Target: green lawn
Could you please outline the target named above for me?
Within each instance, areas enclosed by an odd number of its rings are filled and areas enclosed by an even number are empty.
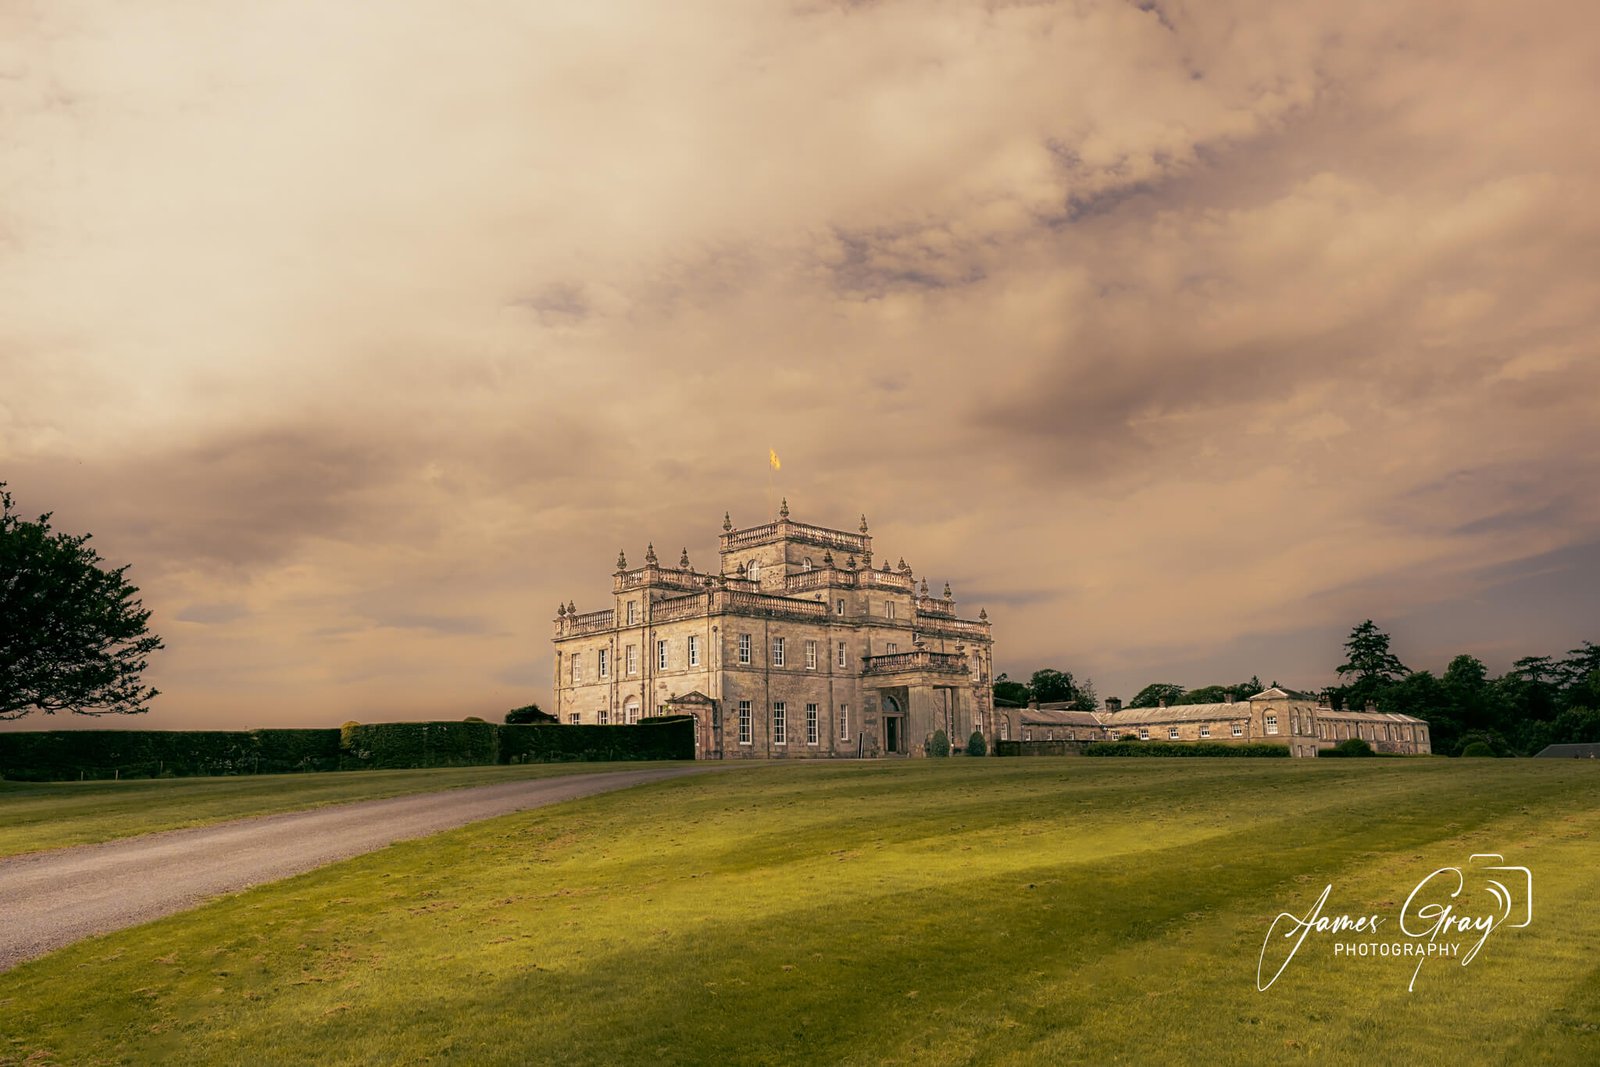
[[[408,770],[61,783],[0,783],[0,857],[38,850],[99,842],[151,832],[202,825],[237,818],[299,810],[332,804],[553,775],[643,768],[646,764],[632,763],[568,763]]]
[[[362,857],[143,927],[80,944],[0,976],[0,1062],[421,1064],[626,1063],[1357,1063],[1600,1062],[1600,847],[1600,767],[1575,761],[970,760],[775,767],[675,780],[492,820]],[[1280,910],[1303,911],[1332,882],[1331,912],[1395,911],[1423,875],[1489,850],[1534,871],[1534,924],[1496,932],[1474,963],[1430,962],[1409,994],[1410,962],[1332,957],[1330,943],[1307,944],[1271,990],[1256,991],[1256,962],[1268,924]]]

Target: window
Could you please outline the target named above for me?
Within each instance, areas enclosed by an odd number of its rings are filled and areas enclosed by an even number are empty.
[[[640,620],[639,601],[629,601],[627,605],[626,617],[628,625],[637,625]]]
[[[1023,741],[1031,741],[1031,729],[1024,726],[1023,733]]]
[[[1148,728],[1139,728],[1139,739],[1142,741],[1149,741],[1149,732]]]
[[[893,601],[885,601],[884,607],[885,611],[885,618],[892,620],[896,618],[896,607]]]
[[[773,744],[786,745],[786,703],[781,701],[773,703]]]
[[[837,645],[837,664],[839,668],[847,668],[847,647],[846,642],[840,641]]]
[[[597,711],[597,723],[600,725],[609,725],[609,713],[608,709],[603,708]]]
[[[1179,740],[1179,729],[1175,725],[1168,728],[1168,740]]]
[[[1273,714],[1269,714],[1265,716],[1265,733],[1271,735],[1276,735],[1278,732],[1277,717]]]
[[[812,560],[808,557],[804,557],[801,568],[803,572],[811,572],[814,568]]]
[[[575,653],[570,656],[570,675],[571,683],[575,685],[582,681],[581,660],[581,655]]]
[[[637,675],[639,672],[639,663],[638,646],[633,644],[628,644],[625,650],[625,668],[628,675]]]
[[[896,653],[898,647],[896,642],[886,642],[886,654],[892,654]]]
[[[748,580],[755,581],[759,579],[761,564],[759,560],[750,560],[747,566],[746,575]]]
[[[580,715],[577,713],[570,713],[568,718],[569,724],[574,725],[580,724]]]
[[[752,743],[752,726],[751,703],[747,700],[740,700],[738,704],[738,740],[740,745],[748,745]]]
[[[1199,729],[1199,736],[1202,738],[1210,738],[1211,734],[1211,728],[1209,724],[1202,724]]]
[[[630,725],[637,725],[639,718],[639,704],[636,702],[629,702],[626,707],[626,722]]]
[[[687,638],[687,658],[688,666],[692,667],[696,667],[700,666],[700,654],[699,637],[696,635],[692,635]]]
[[[817,642],[812,640],[806,640],[804,649],[805,657],[805,668],[808,670],[816,670],[818,665]]]
[[[772,644],[771,661],[773,666],[777,667],[781,667],[785,666],[785,638],[781,637],[772,637]]]
[[[841,598],[836,599],[835,610],[836,615],[841,616],[845,615],[845,600]]]
[[[849,704],[839,704],[839,738],[842,740],[849,740]]]
[[[598,650],[597,655],[598,677],[602,679],[609,678],[610,674],[609,649],[603,648]]]
[[[738,637],[738,663],[747,665],[751,663],[752,649],[751,635],[747,633],[741,633]]]
[[[1003,718],[1000,722],[1000,740],[1009,740],[1009,720]]]
[[[658,670],[664,670],[668,669],[669,660],[668,651],[668,642],[660,639],[657,643],[657,650]]]
[[[807,703],[806,708],[806,744],[816,746],[819,742],[819,724],[818,705],[814,703]]]

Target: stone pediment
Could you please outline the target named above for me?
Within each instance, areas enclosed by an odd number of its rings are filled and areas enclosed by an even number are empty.
[[[716,700],[697,690],[686,694],[669,698],[665,703],[669,705],[678,705],[715,706]]]

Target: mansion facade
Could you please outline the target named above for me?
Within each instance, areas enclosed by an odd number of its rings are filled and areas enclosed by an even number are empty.
[[[904,560],[874,566],[874,546],[864,515],[856,533],[791,521],[786,500],[775,521],[740,530],[725,515],[716,570],[697,570],[685,549],[675,566],[661,564],[651,545],[641,567],[631,568],[619,553],[608,606],[579,614],[574,600],[558,607],[555,622],[555,712],[562,723],[629,724],[651,715],[690,714],[695,721],[698,758],[852,757],[922,753],[938,728],[958,747],[975,731],[994,735],[991,626],[984,610],[973,620],[959,618],[949,583],[937,597]]]
[[[1242,701],[1122,709],[1117,700],[1109,699],[1105,711],[1085,712],[1048,704],[1019,709],[996,709],[997,729],[1001,740],[1115,741],[1130,736],[1142,741],[1185,742],[1210,741],[1230,743],[1254,742],[1285,744],[1294,757],[1312,757],[1348,738],[1364,738],[1379,753],[1422,755],[1432,753],[1428,723],[1412,716],[1381,712],[1369,705],[1365,710],[1336,710],[1325,703],[1297,698],[1274,686]]]

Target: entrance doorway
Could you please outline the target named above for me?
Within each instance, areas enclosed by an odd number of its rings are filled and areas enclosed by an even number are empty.
[[[903,709],[895,696],[884,692],[882,697],[883,707],[884,736],[885,750],[886,754],[898,754],[904,751],[904,726]]]

